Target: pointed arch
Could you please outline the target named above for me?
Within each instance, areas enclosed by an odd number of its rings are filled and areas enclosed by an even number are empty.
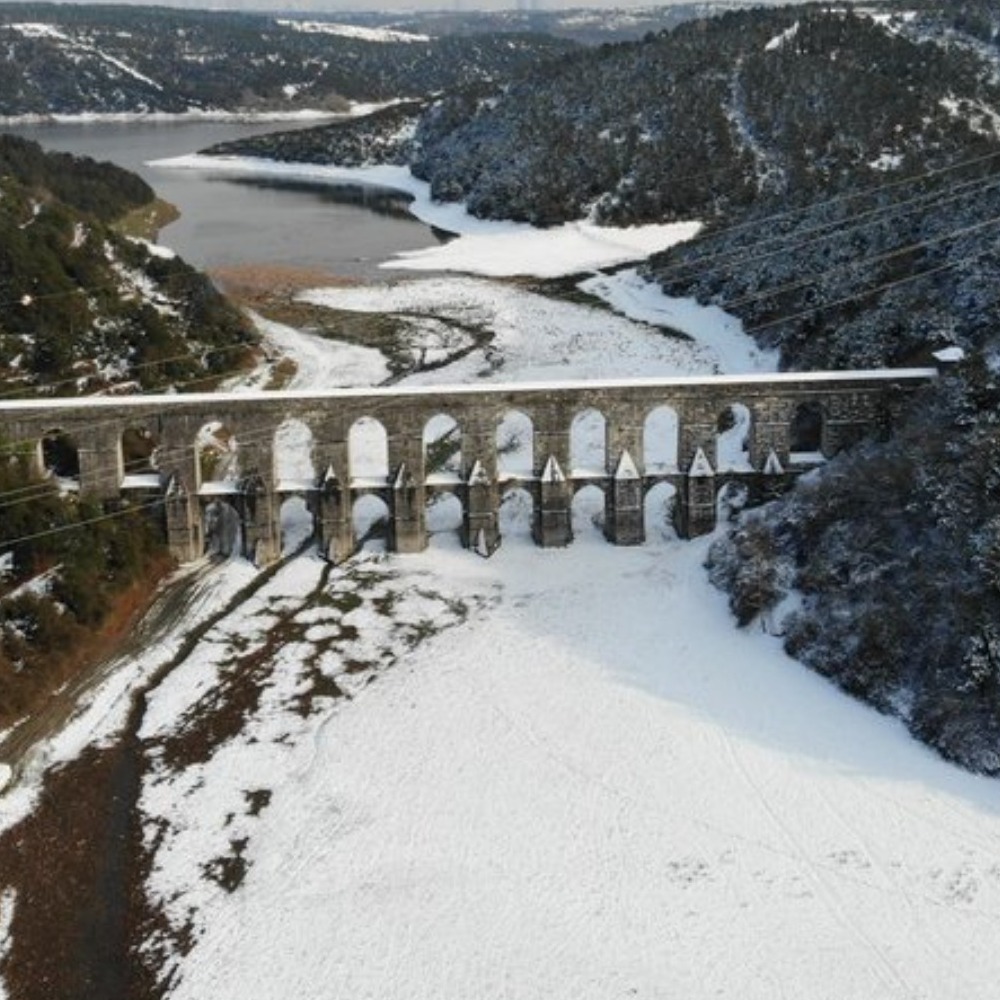
[[[532,478],[534,471],[534,427],[531,418],[523,411],[512,409],[503,414],[497,426],[496,435],[497,467],[499,479],[522,478]]]
[[[352,482],[380,486],[387,484],[389,480],[388,436],[384,425],[374,417],[364,416],[352,423],[348,436],[349,478]]]
[[[678,470],[679,438],[679,418],[675,409],[668,405],[660,405],[651,410],[646,416],[643,427],[643,465],[647,474],[653,475],[674,473]]]

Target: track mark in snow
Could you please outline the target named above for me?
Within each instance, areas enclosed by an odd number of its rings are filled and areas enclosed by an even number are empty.
[[[792,855],[811,880],[827,910],[848,937],[856,940],[875,958],[878,968],[871,971],[880,974],[886,988],[892,984],[901,989],[903,997],[910,998],[924,995],[909,983],[876,940],[861,925],[861,921],[848,912],[838,892],[822,868],[812,857],[793,830],[791,824],[785,821],[751,774],[734,747],[731,739],[724,729],[720,728],[718,733],[728,759],[752,793],[755,800],[791,848]]]

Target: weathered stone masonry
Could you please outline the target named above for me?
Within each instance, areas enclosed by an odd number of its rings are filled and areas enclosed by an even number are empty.
[[[398,552],[420,551],[427,543],[425,504],[434,492],[453,492],[462,504],[464,544],[488,554],[499,544],[499,506],[506,490],[526,488],[533,500],[533,534],[539,546],[565,546],[572,538],[571,507],[575,491],[593,483],[605,492],[605,535],[615,544],[633,545],[644,541],[643,497],[656,483],[667,482],[676,489],[675,522],[681,536],[692,537],[714,528],[718,493],[725,482],[742,481],[755,501],[785,488],[806,466],[790,450],[793,423],[805,407],[818,416],[816,450],[828,458],[865,435],[890,427],[906,395],[935,377],[934,369],[603,381],[563,384],[90,398],[0,403],[0,432],[5,440],[31,447],[42,463],[42,441],[59,431],[78,447],[80,493],[114,506],[136,486],[125,476],[122,443],[125,432],[139,428],[157,441],[156,476],[142,483],[163,508],[170,547],[177,559],[188,562],[204,553],[204,509],[220,491],[219,484],[203,481],[196,442],[203,426],[222,423],[239,443],[239,477],[224,490],[240,518],[243,554],[265,564],[280,553],[279,507],[290,491],[306,496],[323,552],[334,561],[347,557],[356,547],[352,514],[355,499],[371,492],[384,499],[390,514],[389,548]],[[311,431],[315,479],[308,483],[284,484],[276,480],[274,431],[289,418],[302,422]],[[352,475],[348,444],[351,428],[360,418],[375,418],[386,430],[390,474],[377,482]],[[505,413],[518,410],[532,421],[532,474],[499,475],[496,431]],[[456,420],[461,434],[461,469],[451,482],[425,469],[424,427],[441,413]],[[719,471],[714,458],[720,415],[737,403],[749,411],[749,465],[736,471]],[[570,437],[574,416],[591,408],[605,419],[605,469],[577,472],[570,465]],[[676,468],[643,469],[644,430],[649,412],[668,405],[677,417]]]

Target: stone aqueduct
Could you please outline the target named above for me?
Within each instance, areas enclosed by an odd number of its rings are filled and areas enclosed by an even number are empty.
[[[638,544],[644,539],[643,502],[647,492],[663,482],[675,489],[674,520],[679,534],[690,538],[715,527],[718,490],[729,481],[744,482],[753,501],[784,489],[796,475],[862,437],[890,426],[905,397],[936,376],[933,368],[878,371],[594,381],[573,383],[174,395],[0,402],[0,437],[29,451],[39,465],[46,465],[44,443],[63,436],[75,444],[74,474],[81,494],[110,506],[141,502],[162,513],[171,550],[180,561],[191,561],[205,552],[205,510],[223,498],[240,517],[242,553],[264,564],[281,554],[279,506],[291,493],[305,498],[322,552],[336,562],[354,551],[357,541],[352,512],[359,497],[375,494],[388,510],[388,548],[398,552],[417,552],[427,545],[426,502],[436,494],[451,493],[461,502],[463,544],[489,554],[500,542],[500,503],[511,488],[528,491],[532,501],[532,533],[539,546],[560,546],[572,541],[572,496],[582,487],[596,485],[604,492],[604,535],[615,544]],[[307,481],[283,482],[276,474],[275,429],[290,420],[302,422],[310,432],[314,475]],[[362,420],[379,422],[386,432],[387,460],[384,476],[357,476],[349,452],[351,428]],[[517,473],[503,472],[498,454],[497,427],[510,410],[530,419],[532,465]],[[603,468],[573,468],[569,438],[575,415],[596,410],[603,418]],[[207,425],[223,426],[238,444],[238,471],[226,481],[210,478],[199,449],[199,435]],[[457,428],[460,463],[449,475],[430,469],[424,431],[430,420],[446,414]],[[746,460],[737,467],[720,468],[716,455],[720,416],[738,403],[746,419]],[[644,465],[649,413],[666,408],[676,416],[670,462]],[[130,475],[123,440],[137,432],[157,445],[145,476]],[[811,439],[808,457],[793,450],[795,427],[805,413]]]

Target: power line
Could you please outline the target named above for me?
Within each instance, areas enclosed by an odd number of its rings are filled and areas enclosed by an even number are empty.
[[[957,163],[902,178],[859,191],[849,192],[811,203],[801,208],[789,209],[754,218],[726,227],[710,228],[679,245],[687,249],[741,232],[776,223],[780,221],[793,219],[797,216],[812,214],[846,202],[870,197],[902,187],[940,178],[955,171],[986,164],[1000,159],[1000,150]],[[693,266],[697,263],[718,256],[710,254],[693,261],[680,262],[659,270],[668,270],[674,267]],[[969,183],[976,183],[987,178],[979,178]]]
[[[26,542],[35,541],[41,538],[76,530],[113,519],[128,516],[139,510],[155,507],[161,504],[162,500],[158,499],[154,501],[133,505],[123,510],[114,511],[92,517],[81,521],[70,523],[8,540],[2,543],[4,547],[12,547]]]
[[[967,190],[925,193],[903,202],[868,210],[846,218],[832,221],[791,234],[779,234],[767,238],[750,248],[743,246],[657,268],[656,272],[659,277],[683,270],[697,271],[697,277],[718,273],[727,273],[749,258],[756,264],[769,259],[791,254],[827,241],[843,238],[881,222],[905,208],[926,202],[926,209],[939,209],[949,204],[974,195],[982,195],[1000,186],[1000,178],[992,176],[969,181],[959,186]],[[794,243],[787,243],[790,235],[803,238]],[[867,220],[863,224],[849,225],[860,220]],[[685,250],[690,243],[677,245]],[[709,266],[703,266],[707,260]]]
[[[723,301],[717,304],[720,308],[727,309],[779,295],[804,287],[815,285],[825,277],[835,272],[872,266],[930,247],[938,243],[960,238],[1000,224],[1000,216],[996,216],[981,222],[960,228],[883,253],[869,257],[850,260],[823,270],[819,274],[780,286],[773,286],[758,292]]]

